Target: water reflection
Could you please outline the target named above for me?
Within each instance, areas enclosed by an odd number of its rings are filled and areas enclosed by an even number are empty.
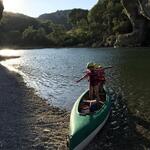
[[[5,49],[1,50],[0,51],[0,55],[3,56],[21,56],[19,55],[23,54],[23,51],[18,50],[20,51],[16,50]]]

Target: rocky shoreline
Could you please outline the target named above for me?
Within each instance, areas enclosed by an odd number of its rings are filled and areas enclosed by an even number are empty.
[[[21,56],[1,56],[0,54],[0,61],[3,61],[8,59],[19,58]]]
[[[16,150],[16,149],[45,150],[66,149],[66,137],[68,130],[69,114],[65,110],[61,110],[50,105],[46,103],[47,102],[36,95],[33,89],[27,88],[22,78],[19,74],[10,71],[0,65],[0,119],[1,117],[0,126],[0,132],[1,130],[0,139],[0,149],[9,150],[7,149]]]

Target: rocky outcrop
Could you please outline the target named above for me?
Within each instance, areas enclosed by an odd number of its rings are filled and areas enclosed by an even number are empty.
[[[125,12],[129,19],[132,25],[132,29],[133,28],[132,32],[127,34],[119,35],[118,36],[115,43],[115,46],[142,46],[145,41],[147,28],[148,27],[148,23],[150,18],[150,0],[121,0],[121,2],[124,8]]]
[[[4,8],[2,0],[0,0],[0,18],[1,20]]]
[[[150,19],[150,0],[138,0],[141,11],[142,12],[140,13],[148,19]]]

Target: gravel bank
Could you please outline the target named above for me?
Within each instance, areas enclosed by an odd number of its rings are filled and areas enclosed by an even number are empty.
[[[25,83],[23,81],[22,77],[18,74],[14,72],[11,72],[2,66],[0,64],[0,123],[0,149],[11,150],[24,150],[28,149],[32,150],[49,150],[62,149],[60,150],[66,149],[66,136],[68,131],[68,127],[69,115],[66,111],[54,107],[47,104],[46,101],[41,99],[41,98],[34,94],[34,90],[26,87]]]

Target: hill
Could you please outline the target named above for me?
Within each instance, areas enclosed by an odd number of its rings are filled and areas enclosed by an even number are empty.
[[[47,21],[43,22],[35,18],[30,17],[23,14],[8,12],[4,12],[3,15],[3,17],[0,23],[0,45],[3,46],[17,46],[15,47],[22,45],[26,46],[39,45],[39,44],[42,45],[49,42],[47,42],[47,37],[46,37],[51,31],[52,33],[52,26],[56,26],[51,23],[52,22]]]
[[[3,15],[3,17],[0,24],[0,30],[2,30],[6,32],[11,31],[18,30],[22,32],[23,30],[29,26],[31,26],[38,27],[39,25],[39,21],[37,19],[27,16],[23,14],[8,12],[4,12]]]
[[[64,26],[65,28],[70,29],[72,27],[68,20],[69,16],[69,14],[70,14],[72,10],[58,10],[58,11],[51,13],[46,13],[39,16],[38,19],[45,20],[49,20],[53,22],[55,24],[59,24]]]

